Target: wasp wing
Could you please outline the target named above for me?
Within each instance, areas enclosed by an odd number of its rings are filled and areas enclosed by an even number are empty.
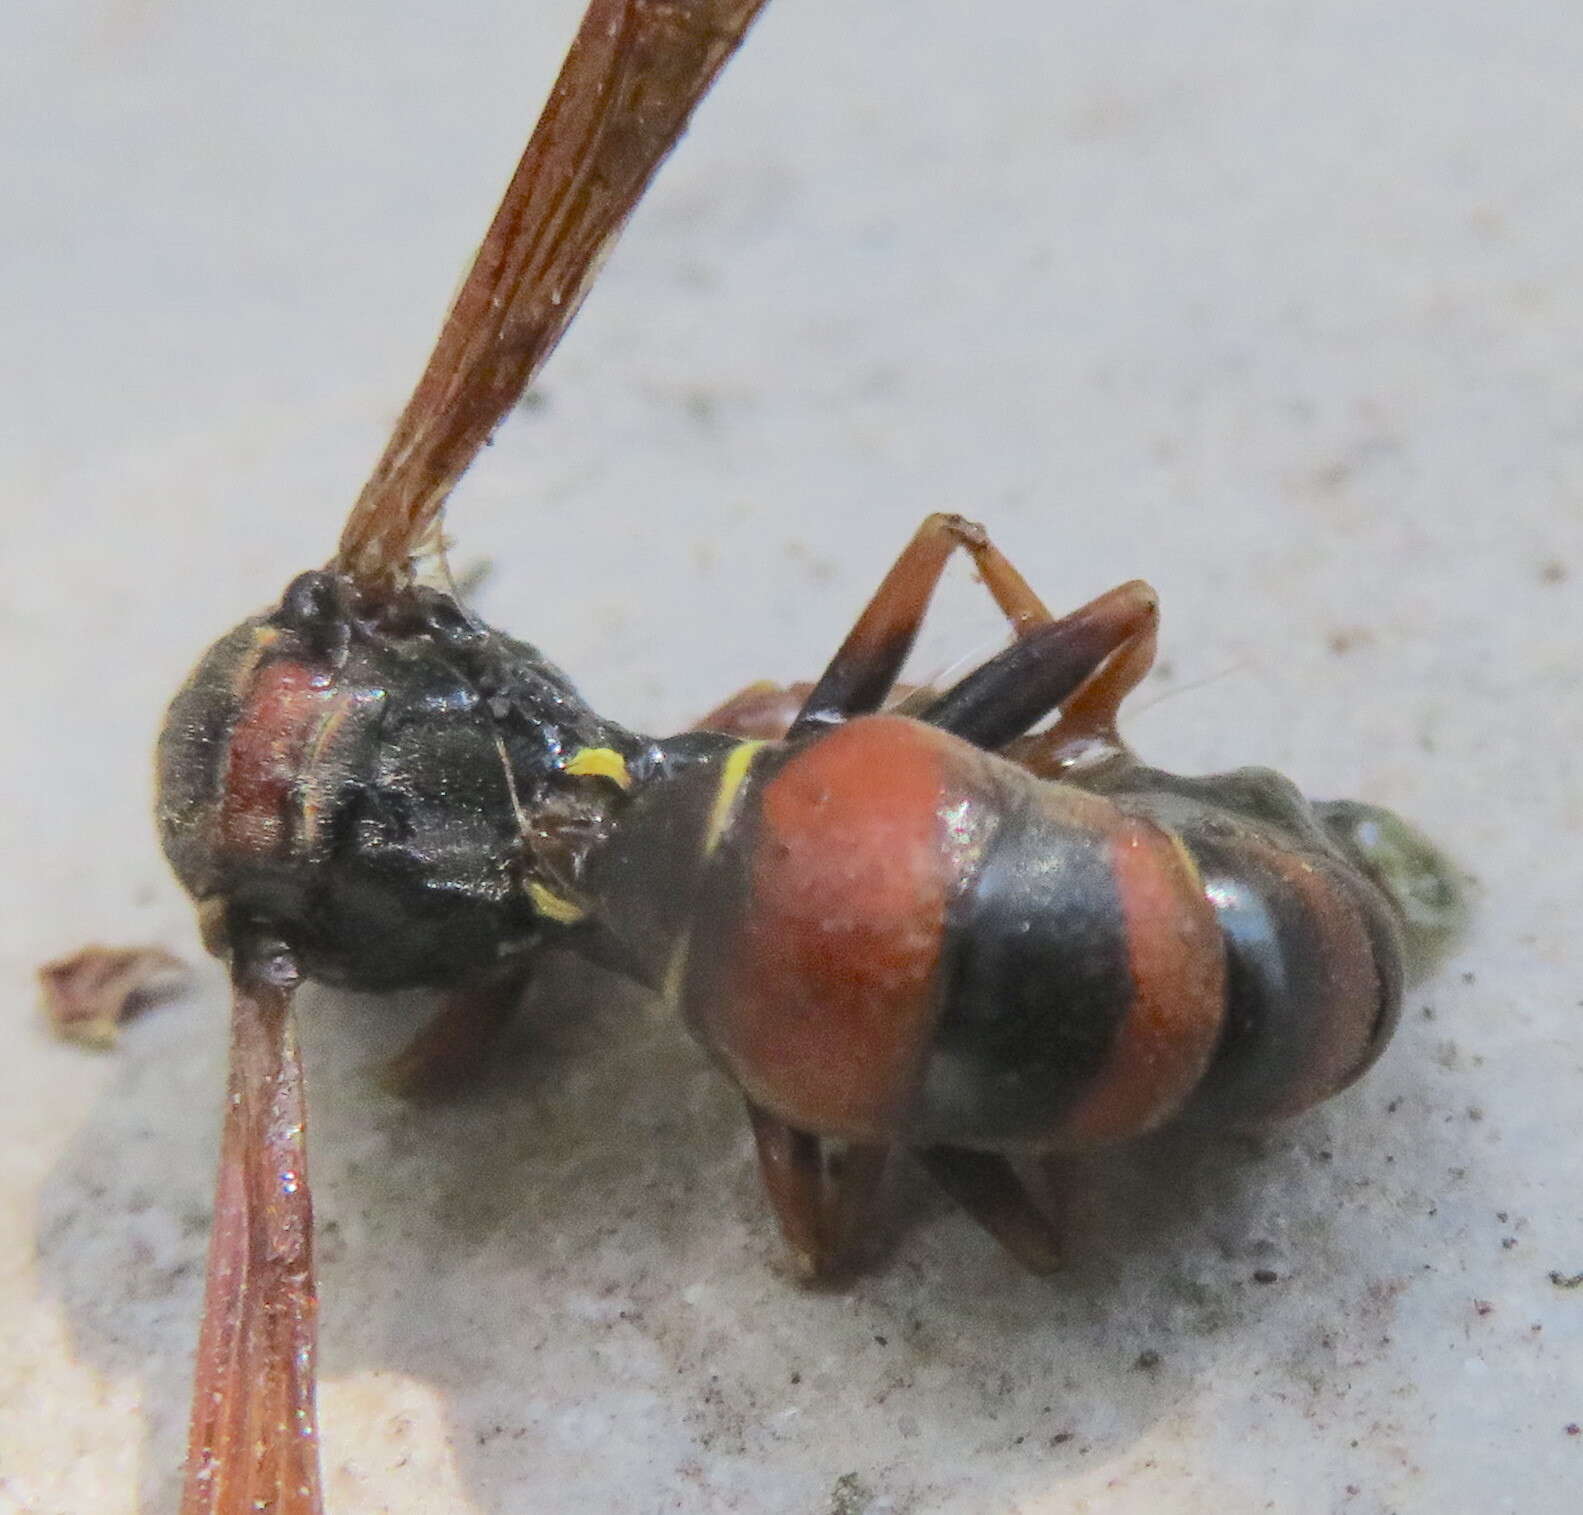
[[[367,587],[388,587],[408,577],[410,561],[437,521],[446,498],[487,438],[530,383],[574,315],[601,260],[721,67],[734,51],[765,0],[593,0],[549,99],[444,325],[431,359],[346,524],[336,565]]]
[[[277,1515],[322,1515],[315,1406],[316,1299],[312,1260],[312,1211],[305,1167],[305,1109],[302,1076],[287,987],[238,972],[234,986],[230,1073],[200,1336],[181,1515],[243,1515],[266,1509]]]

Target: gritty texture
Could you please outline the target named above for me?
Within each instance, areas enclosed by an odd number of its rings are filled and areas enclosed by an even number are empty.
[[[450,513],[458,563],[493,560],[480,607],[571,670],[600,709],[636,725],[676,726],[752,679],[811,677],[924,512],[974,515],[1058,608],[1140,575],[1162,593],[1162,661],[1126,725],[1147,758],[1184,771],[1267,762],[1312,791],[1389,803],[1446,841],[1473,877],[1474,925],[1364,1085],[1260,1139],[1165,1141],[1073,1165],[1073,1267],[1049,1281],[1027,1278],[915,1174],[903,1175],[887,1265],[847,1292],[804,1291],[789,1278],[759,1194],[738,1103],[680,1031],[610,980],[554,963],[484,1085],[453,1104],[412,1106],[383,1091],[378,1072],[424,1009],[309,990],[303,1003],[323,1284],[323,1421],[330,1511],[900,1515],[1572,1512],[1583,1475],[1582,947],[1583,347],[1583,10],[1573,3],[1384,5],[1375,0],[1117,0],[1113,3],[775,0],[637,217],[539,390],[472,473]],[[52,1041],[36,1008],[35,968],[88,942],[157,943],[198,961],[195,926],[152,841],[148,758],[163,704],[203,646],[329,552],[508,172],[576,20],[576,0],[206,6],[163,0],[13,0],[0,19],[0,153],[3,157],[0,655],[9,714],[0,754],[0,1003],[0,1512],[157,1515],[174,1507],[223,1079],[223,982],[205,966],[188,997],[133,1021],[109,1057]],[[997,644],[981,592],[959,574],[920,649],[924,676]]]

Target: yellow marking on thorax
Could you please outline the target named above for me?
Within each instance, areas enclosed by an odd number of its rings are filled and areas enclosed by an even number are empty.
[[[734,803],[747,777],[756,753],[767,744],[762,740],[745,741],[733,749],[723,763],[704,840],[703,854],[706,859],[716,850],[729,824]]]
[[[624,790],[631,788],[633,780],[625,762],[615,750],[603,747],[579,749],[564,766],[563,771],[571,776],[591,776],[609,779]]]
[[[527,887],[530,900],[537,912],[550,920],[563,925],[572,925],[582,920],[588,912],[586,907],[555,893],[539,881],[529,881]]]
[[[681,1008],[681,999],[685,981],[691,943],[691,928],[684,928],[679,935],[666,965],[658,998],[660,1007],[669,1012],[678,1012]]]
[[[1203,893],[1205,886],[1201,871],[1196,860],[1188,848],[1181,834],[1172,828],[1165,832],[1185,872],[1198,892]]]

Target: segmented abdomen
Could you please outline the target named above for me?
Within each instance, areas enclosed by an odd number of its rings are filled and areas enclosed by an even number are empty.
[[[1111,774],[1107,788],[1050,782],[933,728],[896,715],[859,718],[807,742],[747,746],[637,799],[593,878],[612,924],[629,923],[626,957],[662,987],[753,1103],[799,1129],[853,1140],[1033,1151],[1100,1145],[1138,1135],[1183,1112],[1236,1122],[1292,1112],[1349,1082],[1384,1042],[1397,1000],[1389,906],[1333,854],[1299,796],[1274,775],[1179,781],[1139,768]]]
[[[1189,780],[1139,767],[1106,792],[1118,807],[1172,829],[1192,856],[1225,942],[1226,1024],[1213,1063],[1183,1114],[1228,1125],[1293,1115],[1349,1085],[1373,1063],[1395,1030],[1402,990],[1402,944],[1395,913],[1383,894],[1343,859],[1327,838],[1310,805],[1287,779],[1261,768]]]

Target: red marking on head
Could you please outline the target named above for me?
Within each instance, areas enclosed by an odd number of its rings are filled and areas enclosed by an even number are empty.
[[[301,780],[304,755],[335,694],[332,678],[319,668],[283,659],[265,663],[252,678],[240,715],[230,734],[227,765],[218,826],[218,846],[223,850],[254,856],[282,855],[291,841],[290,813]]]
[[[937,1009],[935,976],[949,899],[958,885],[961,862],[942,842],[945,810],[967,796],[962,756],[977,761],[973,748],[903,717],[875,716],[852,721],[793,755],[761,791],[748,901],[730,968],[698,1014],[706,1039],[732,1068],[751,1100],[797,1127],[856,1139],[892,1137],[916,1086]]]
[[[1102,1068],[1063,1124],[1062,1138],[1083,1145],[1118,1141],[1151,1129],[1179,1109],[1205,1073],[1219,1037],[1225,1012],[1226,976],[1224,946],[1219,926],[1194,868],[1171,837],[1148,821],[1119,815],[1109,838],[1111,865],[1125,925],[1132,999]]]

